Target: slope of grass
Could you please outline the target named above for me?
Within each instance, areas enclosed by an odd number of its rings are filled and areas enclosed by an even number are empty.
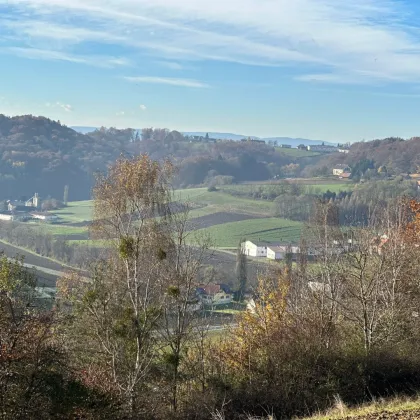
[[[67,207],[53,212],[58,215],[63,222],[72,223],[77,223],[89,221],[92,219],[93,202],[90,200],[86,201],[69,202]]]
[[[174,196],[174,200],[177,201],[187,202],[190,201],[196,201],[197,198],[201,196],[207,192],[207,188],[192,188],[188,189],[181,189],[175,190],[173,194]]]
[[[420,419],[420,399],[405,399],[398,398],[391,400],[387,400],[377,401],[373,403],[356,408],[350,409],[344,405],[339,403],[338,405],[325,414],[321,414],[306,418],[303,420],[322,420],[361,419],[371,420],[376,419]]]
[[[204,233],[209,235],[212,241],[212,245],[216,247],[223,248],[235,247],[242,238],[246,238],[251,240],[273,242],[298,242],[303,224],[279,218],[266,218],[264,219],[253,219],[216,225],[208,228],[197,230],[199,234]]]
[[[236,197],[222,191],[209,192],[206,190],[193,201],[198,205],[209,206],[213,207],[214,212],[224,212],[245,213],[254,214],[260,216],[272,216],[273,203],[268,201],[256,200],[249,198]]]

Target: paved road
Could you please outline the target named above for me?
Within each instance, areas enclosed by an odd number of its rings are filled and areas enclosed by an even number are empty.
[[[18,255],[24,257],[24,266],[30,269],[33,269],[37,276],[39,286],[55,287],[56,281],[68,268],[64,265],[41,256],[5,243],[0,241],[0,252],[3,252],[9,258],[13,258]]]

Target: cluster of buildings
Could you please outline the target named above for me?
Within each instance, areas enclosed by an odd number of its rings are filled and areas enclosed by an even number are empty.
[[[335,153],[337,152],[346,154],[349,153],[350,149],[350,144],[348,143],[346,144],[338,144],[338,146],[328,145],[323,144],[319,145],[309,145],[307,146],[303,144],[301,144],[297,147],[299,150],[303,150],[321,153]],[[292,146],[286,145],[281,145],[281,147],[289,148]]]
[[[58,221],[58,216],[54,214],[48,212],[44,212],[40,211],[41,205],[41,201],[39,196],[36,192],[33,197],[28,200],[7,200],[7,210],[0,211],[0,221],[24,221],[35,220],[47,222],[52,223]]]
[[[295,262],[301,254],[301,248],[290,244],[272,243],[247,240],[241,244],[242,248],[242,253],[247,256],[252,257],[266,258],[270,260],[283,260],[290,258]],[[329,252],[337,255],[341,253],[350,251],[357,244],[351,238],[347,238],[344,243],[334,240],[329,247]],[[313,260],[318,256],[322,255],[322,250],[309,247],[304,250],[306,256],[309,260]]]
[[[248,240],[242,243],[242,253],[247,256],[254,257],[266,258],[272,260],[281,260],[286,259],[286,257],[289,253],[291,255],[292,259],[296,259],[300,253],[300,249],[298,246],[286,245],[278,243],[274,243],[260,242]],[[308,255],[315,255],[315,251],[308,250]]]

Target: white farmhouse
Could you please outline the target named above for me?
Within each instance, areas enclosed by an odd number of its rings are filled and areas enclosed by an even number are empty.
[[[14,219],[14,215],[10,212],[1,212],[0,215],[0,221],[13,221]]]
[[[269,244],[265,243],[255,242],[247,240],[246,242],[242,243],[242,253],[245,255],[253,257],[267,257],[267,245]]]
[[[32,218],[35,219],[41,220],[47,222],[54,222],[58,220],[58,216],[57,215],[45,212],[41,213],[42,212],[34,212],[32,213],[31,214]]]

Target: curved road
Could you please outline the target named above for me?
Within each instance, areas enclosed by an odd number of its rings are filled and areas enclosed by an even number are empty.
[[[13,258],[17,256],[24,256],[24,263],[25,267],[34,269],[38,279],[38,284],[47,287],[55,287],[57,278],[63,273],[69,269],[68,267],[44,257],[37,255],[25,250],[3,242],[0,242],[0,252],[2,252],[9,258]]]

